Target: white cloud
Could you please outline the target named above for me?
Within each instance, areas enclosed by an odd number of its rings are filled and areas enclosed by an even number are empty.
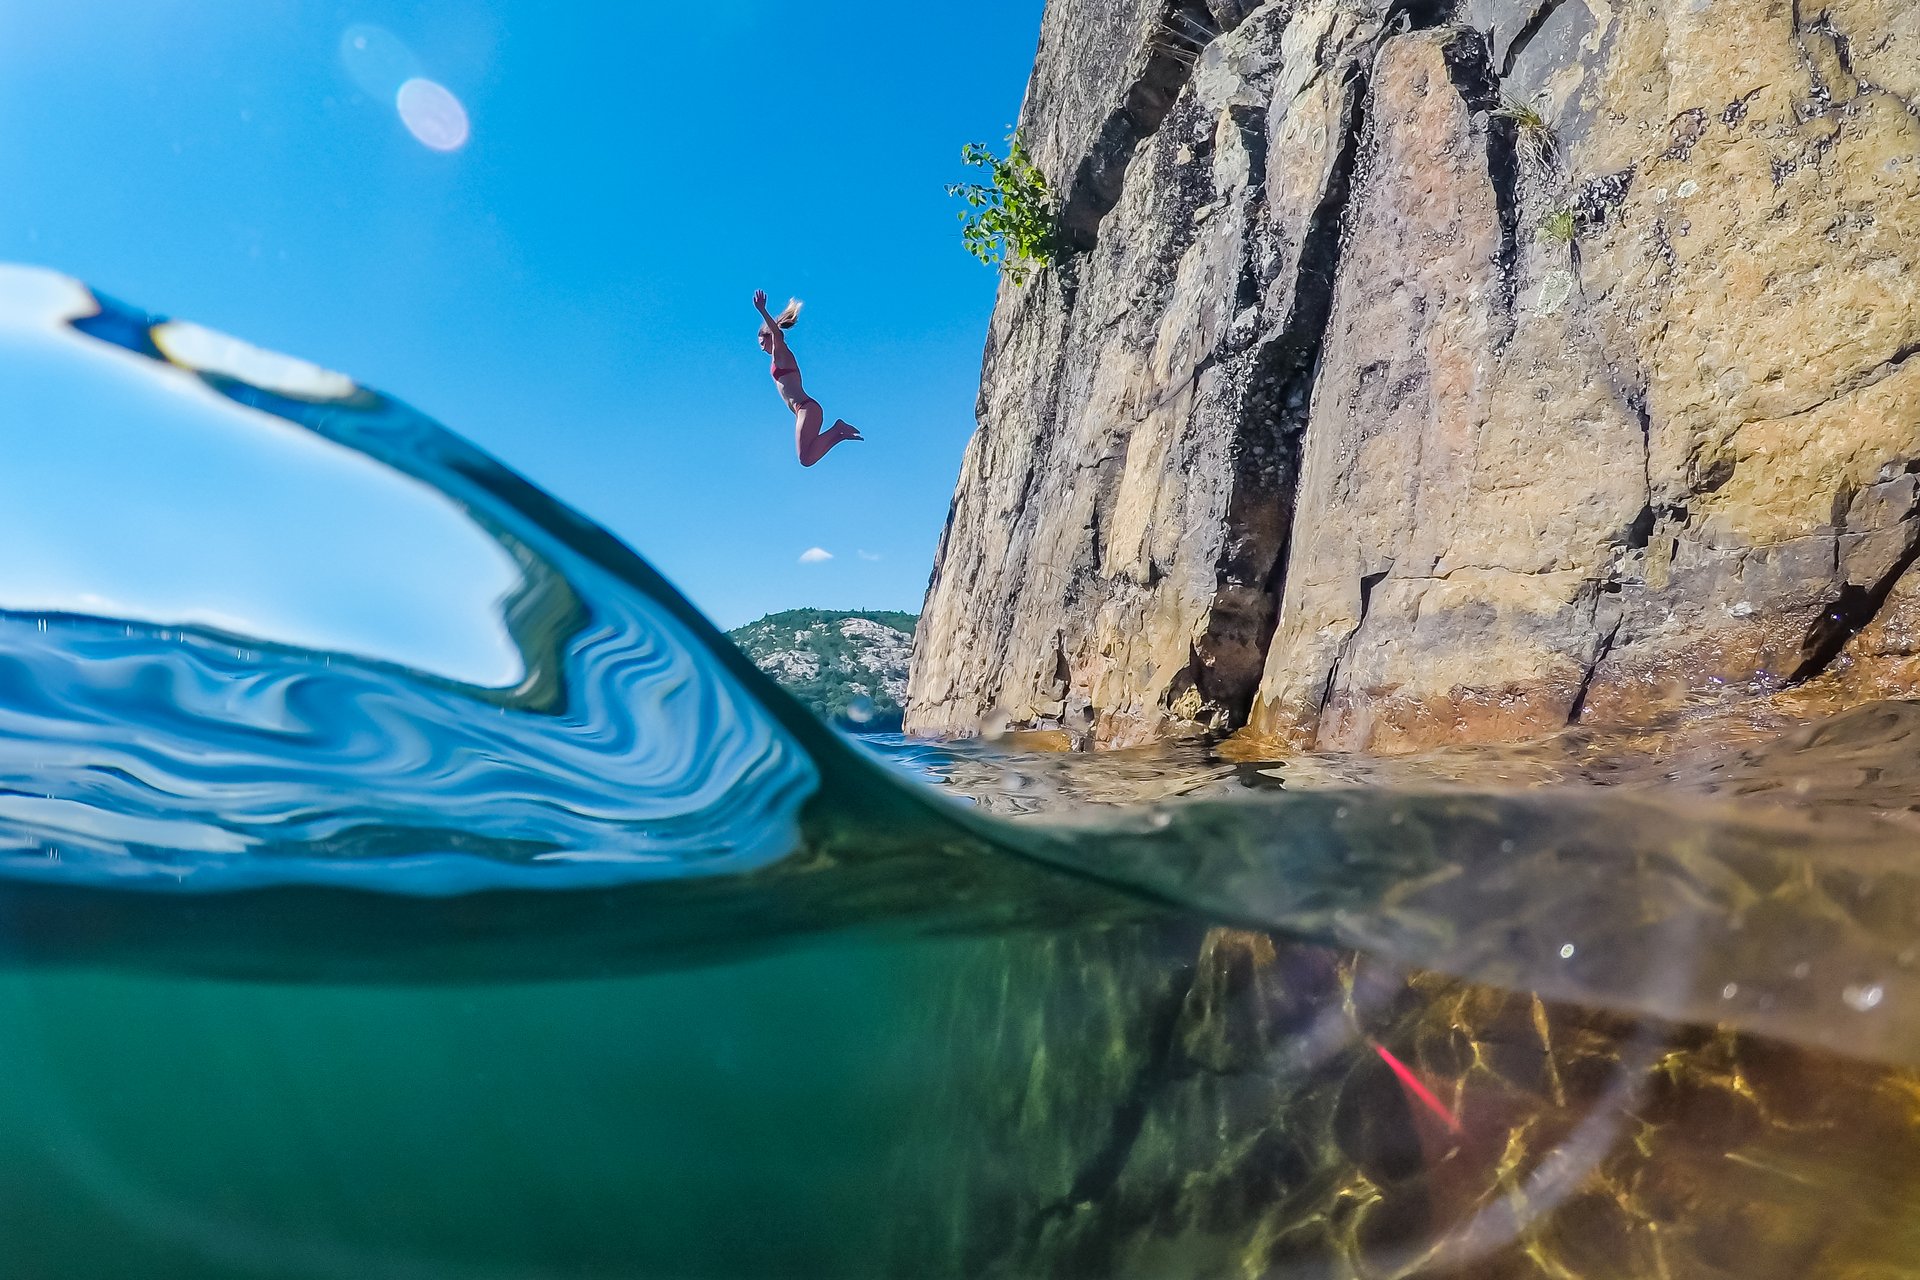
[[[858,556],[862,561],[877,562],[883,559],[881,554],[867,551],[863,549],[856,552]]]
[[[811,547],[799,556],[799,564],[815,564],[831,560],[835,557],[829,552],[819,547]]]

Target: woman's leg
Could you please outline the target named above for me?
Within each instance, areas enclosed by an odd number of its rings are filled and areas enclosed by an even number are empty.
[[[833,427],[825,430],[821,429],[824,413],[817,401],[810,400],[796,413],[796,441],[798,457],[803,467],[812,467],[840,442],[862,438],[858,431],[843,421],[836,421]]]

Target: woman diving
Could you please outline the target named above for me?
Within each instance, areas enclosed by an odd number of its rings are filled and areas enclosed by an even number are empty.
[[[768,311],[766,293],[763,289],[754,294],[754,306],[764,320],[759,333],[759,346],[772,357],[771,373],[784,401],[796,416],[796,444],[799,460],[804,467],[811,467],[842,441],[864,439],[859,431],[840,419],[830,428],[822,429],[824,412],[820,404],[805,392],[797,363],[785,339],[784,331],[793,327],[799,316],[801,303],[792,300],[777,317]]]

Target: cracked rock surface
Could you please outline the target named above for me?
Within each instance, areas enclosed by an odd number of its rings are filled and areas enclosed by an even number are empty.
[[[1121,746],[1193,729],[1241,730],[1297,748],[1380,751],[1533,736],[1572,724],[1636,724],[1708,693],[1738,701],[1804,685],[1835,703],[1911,694],[1920,680],[1920,225],[1920,11],[1907,0],[1212,0],[1050,0],[1022,126],[1065,205],[1074,251],[1022,288],[1004,286],[988,341],[978,416],[917,637],[907,727],[964,734],[989,721],[1063,731],[1079,744]]]

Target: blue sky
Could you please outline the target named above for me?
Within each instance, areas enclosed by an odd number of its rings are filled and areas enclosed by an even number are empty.
[[[967,435],[995,278],[963,253],[945,182],[962,178],[961,144],[1000,138],[1019,109],[1043,0],[905,6],[873,0],[725,0],[704,5],[535,0],[297,3],[290,0],[72,0],[0,8],[0,258],[55,267],[122,298],[339,369],[421,407],[622,535],[726,627],[796,605],[918,609]],[[868,435],[806,472],[793,459],[792,429],[754,344],[754,287],[809,303],[793,341],[813,394]],[[383,81],[404,72],[444,84],[466,108],[472,134],[458,151],[434,151],[408,132]],[[799,563],[816,546],[834,559]],[[371,52],[347,53],[371,31]]]

